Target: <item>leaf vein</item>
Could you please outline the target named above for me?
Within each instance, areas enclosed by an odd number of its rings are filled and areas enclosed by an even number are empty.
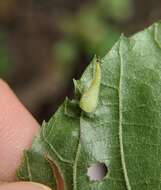
[[[78,143],[76,154],[73,166],[73,190],[77,190],[77,166],[80,153],[81,145],[80,138],[81,132],[81,128],[80,126],[80,131]]]
[[[42,137],[43,139],[47,144],[50,148],[54,154],[60,161],[65,162],[63,163],[73,164],[73,161],[72,160],[68,160],[62,157],[57,151],[54,147],[52,144],[51,146],[51,142],[50,144],[44,135],[43,130],[42,131]]]

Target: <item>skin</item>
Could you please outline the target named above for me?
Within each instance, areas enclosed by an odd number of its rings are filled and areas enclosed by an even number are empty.
[[[29,148],[31,144],[34,137],[39,129],[39,125],[35,119],[32,116],[20,102],[9,87],[4,81],[0,79],[0,185],[0,190],[45,190],[49,190],[49,188],[40,184],[27,182],[16,182],[16,170],[20,164],[23,152],[23,150]]]

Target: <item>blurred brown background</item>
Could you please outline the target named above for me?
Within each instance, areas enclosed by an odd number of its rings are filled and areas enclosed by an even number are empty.
[[[11,86],[17,95],[26,106],[38,120],[40,123],[44,119],[48,120],[62,102],[66,96],[73,97],[73,89],[72,78],[78,79],[83,71],[89,63],[95,53],[101,57],[106,54],[119,37],[122,32],[127,36],[142,29],[161,18],[161,0],[67,0],[0,0],[0,77],[6,80]]]

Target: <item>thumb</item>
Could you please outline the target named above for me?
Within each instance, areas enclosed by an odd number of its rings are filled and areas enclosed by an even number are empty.
[[[0,185],[0,190],[51,190],[50,188],[44,185],[38,183],[30,182],[15,182],[13,183],[5,183]]]

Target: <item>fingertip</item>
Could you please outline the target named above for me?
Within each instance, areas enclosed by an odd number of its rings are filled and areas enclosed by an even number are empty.
[[[9,86],[1,77],[0,79],[0,90],[2,87],[2,91],[4,88],[9,88]]]
[[[0,153],[1,151],[0,158],[0,180],[3,181],[11,181],[15,179],[15,172],[21,161],[22,154],[23,150],[27,148],[31,145],[33,138],[38,131],[39,127],[38,123],[36,121],[21,103],[11,90],[7,83],[0,79]]]
[[[38,183],[30,182],[16,182],[14,183],[8,183],[0,185],[0,190],[51,190],[50,188],[44,185]]]

